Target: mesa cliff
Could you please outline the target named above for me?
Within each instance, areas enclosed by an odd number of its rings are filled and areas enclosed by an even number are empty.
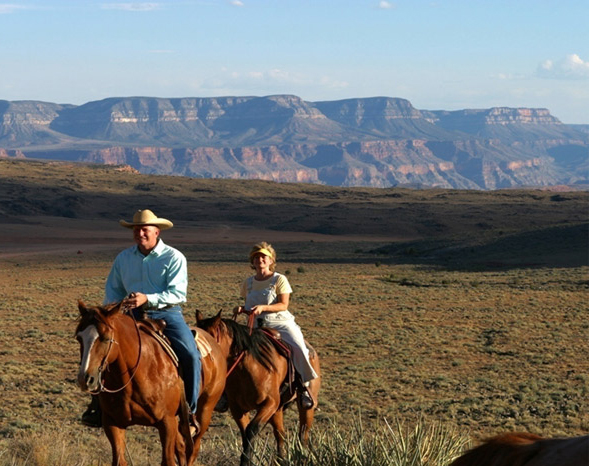
[[[110,98],[77,106],[33,101],[0,101],[0,157],[42,158],[129,166],[143,173],[213,178],[256,179],[290,182],[319,183],[338,186],[370,186],[375,187],[408,186],[471,189],[493,189],[525,186],[582,185],[589,183],[589,132],[585,125],[564,125],[546,109],[514,108],[469,109],[454,111],[415,109],[407,99],[380,97],[322,102],[308,102],[290,94],[264,97],[179,98],[175,99],[144,97]]]

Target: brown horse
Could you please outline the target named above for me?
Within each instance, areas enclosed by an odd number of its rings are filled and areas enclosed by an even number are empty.
[[[589,466],[589,436],[547,439],[530,433],[507,433],[488,439],[481,445],[470,450],[450,464],[451,466]]]
[[[213,409],[223,392],[226,376],[226,362],[219,346],[206,332],[199,332],[208,344],[211,354],[202,358],[203,381],[197,407],[197,416],[201,429],[193,441],[190,435],[188,411],[183,382],[173,359],[150,333],[143,331],[132,316],[121,312],[121,303],[103,307],[99,306],[87,307],[83,302],[79,302],[80,320],[75,333],[80,344],[81,362],[78,374],[78,384],[83,391],[98,394],[102,415],[102,425],[112,448],[112,466],[126,466],[125,451],[125,429],[132,425],[154,426],[158,429],[162,447],[162,465],[173,466],[176,458],[181,466],[193,464],[197,457],[201,438],[208,428]]]
[[[281,387],[287,376],[288,366],[286,358],[281,356],[262,329],[253,329],[250,334],[251,329],[230,319],[222,319],[220,311],[215,317],[203,319],[198,309],[196,313],[197,325],[211,334],[219,343],[226,357],[229,370],[225,390],[230,411],[240,430],[242,437],[242,446],[241,465],[250,464],[252,451],[252,440],[259,431],[268,421],[272,425],[279,457],[284,457],[285,452],[284,448],[285,434],[283,418],[283,408],[296,399],[299,413],[299,437],[305,445],[308,441],[308,436],[313,420],[315,407],[308,409],[304,408],[295,391],[289,391],[281,394]],[[318,400],[321,378],[319,377],[310,382],[309,390],[314,400]],[[310,351],[310,361],[316,373],[320,376],[319,356],[308,344]],[[257,411],[250,421],[249,411]]]

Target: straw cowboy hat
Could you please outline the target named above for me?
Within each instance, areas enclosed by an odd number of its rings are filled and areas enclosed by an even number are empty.
[[[142,210],[139,210],[134,214],[132,222],[127,222],[124,220],[119,221],[120,225],[126,228],[132,228],[135,226],[139,226],[152,225],[157,227],[161,230],[165,230],[173,227],[173,223],[169,220],[162,218],[158,218],[151,210],[146,209]]]

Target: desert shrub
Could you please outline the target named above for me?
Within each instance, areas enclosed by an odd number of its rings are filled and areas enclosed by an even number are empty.
[[[372,426],[365,426],[359,416],[343,425],[333,422],[325,429],[312,431],[312,437],[309,447],[305,448],[294,434],[289,435],[286,464],[297,466],[370,466],[374,465],[393,466],[444,466],[460,455],[468,444],[468,438],[439,424],[429,424],[420,420],[412,429],[399,422],[391,424],[385,420]],[[264,447],[255,458],[255,464],[271,464],[274,456],[274,443],[264,443]]]

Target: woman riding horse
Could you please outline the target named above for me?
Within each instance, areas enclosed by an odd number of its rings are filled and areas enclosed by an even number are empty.
[[[245,312],[254,314],[254,325],[274,329],[280,332],[281,339],[287,342],[292,348],[294,366],[300,378],[300,398],[304,407],[308,409],[313,408],[316,402],[308,388],[310,382],[318,376],[309,360],[309,353],[300,327],[296,324],[294,316],[288,311],[290,294],[292,290],[287,278],[283,275],[275,272],[277,256],[275,250],[268,242],[262,242],[253,246],[249,255],[250,264],[256,273],[243,281],[240,289],[241,295],[245,300],[245,305],[234,308],[234,314]]]
[[[278,351],[276,347],[263,329],[252,329],[231,319],[222,319],[220,311],[215,317],[203,319],[197,310],[196,315],[198,326],[210,333],[220,345],[227,359],[228,373],[225,391],[230,411],[241,432],[243,448],[241,456],[241,465],[250,465],[252,460],[252,441],[262,427],[268,423],[272,425],[279,457],[285,457],[285,433],[283,419],[283,409],[292,401],[297,400],[299,416],[299,437],[302,443],[306,445],[314,414],[314,408],[303,407],[300,397],[296,398],[296,391],[287,385],[284,390],[284,382],[289,380],[289,363],[282,353]],[[318,398],[321,378],[317,377],[310,382],[309,389],[314,399]],[[310,361],[316,373],[320,375],[319,356],[310,346]],[[249,411],[256,411],[250,421]]]

